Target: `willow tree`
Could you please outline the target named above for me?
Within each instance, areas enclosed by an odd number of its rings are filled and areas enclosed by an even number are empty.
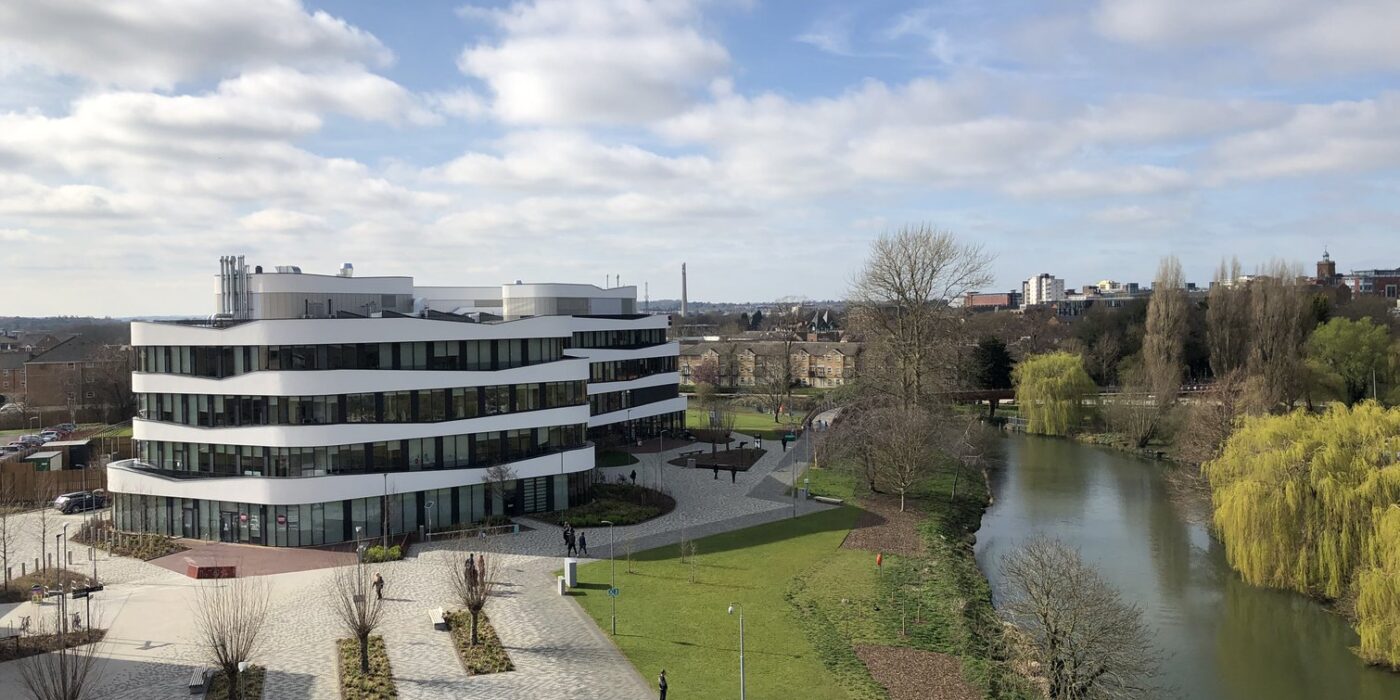
[[[1084,412],[1084,400],[1095,392],[1095,386],[1085,370],[1080,356],[1064,352],[1055,352],[1029,357],[1016,366],[1013,372],[1017,403],[1023,416],[1027,418],[1027,432],[1049,435],[1067,435],[1076,427]]]
[[[1366,661],[1400,671],[1400,504],[1391,504],[1378,519],[1371,550],[1371,565],[1360,573],[1356,607],[1357,625],[1360,641],[1358,652]]]
[[[1321,415],[1299,411],[1284,415],[1246,418],[1227,442],[1218,458],[1203,467],[1212,489],[1213,521],[1226,548],[1227,560],[1248,583],[1296,591],[1319,598],[1338,599],[1353,589],[1363,568],[1384,570],[1395,563],[1377,555],[1377,548],[1394,537],[1380,516],[1400,500],[1400,409],[1387,410],[1370,401],[1354,407],[1335,406]],[[1378,594],[1373,584],[1369,611],[1388,610],[1396,592],[1393,577]],[[1374,632],[1371,648],[1386,646],[1382,633]],[[1388,663],[1400,664],[1400,656],[1388,656]]]

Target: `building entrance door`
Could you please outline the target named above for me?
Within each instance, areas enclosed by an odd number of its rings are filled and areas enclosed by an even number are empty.
[[[182,514],[182,537],[189,539],[195,539],[199,536],[196,530],[195,511],[191,508],[184,508]]]
[[[239,537],[238,518],[238,513],[234,512],[220,512],[220,542],[237,542]]]

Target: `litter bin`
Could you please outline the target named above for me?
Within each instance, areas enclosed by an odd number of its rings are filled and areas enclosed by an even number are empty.
[[[578,583],[577,575],[578,559],[574,558],[565,558],[564,576],[565,584],[569,587],[576,587]]]

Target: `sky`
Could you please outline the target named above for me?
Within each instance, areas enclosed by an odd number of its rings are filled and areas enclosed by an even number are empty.
[[[691,299],[745,301],[843,298],[874,237],[913,224],[944,229],[994,255],[995,292],[1042,271],[1064,277],[1071,288],[1105,279],[1149,282],[1162,255],[1178,255],[1191,281],[1207,282],[1221,259],[1237,255],[1248,269],[1278,257],[1310,267],[1326,248],[1342,270],[1400,266],[1400,8],[1394,0],[1130,0],[998,1],[534,0],[498,3],[257,0],[8,0],[0,6],[0,315],[137,315],[210,313],[219,255],[328,273],[351,261],[358,275],[413,275],[420,284],[492,284],[524,280],[648,284],[651,299],[679,297],[681,262],[688,263]]]

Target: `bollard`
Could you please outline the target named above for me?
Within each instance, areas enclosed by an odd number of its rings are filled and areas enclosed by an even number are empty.
[[[25,562],[21,562],[21,577],[25,576],[26,574],[26,564]]]
[[[72,554],[71,550],[66,550],[67,563],[70,567],[73,562]]]

